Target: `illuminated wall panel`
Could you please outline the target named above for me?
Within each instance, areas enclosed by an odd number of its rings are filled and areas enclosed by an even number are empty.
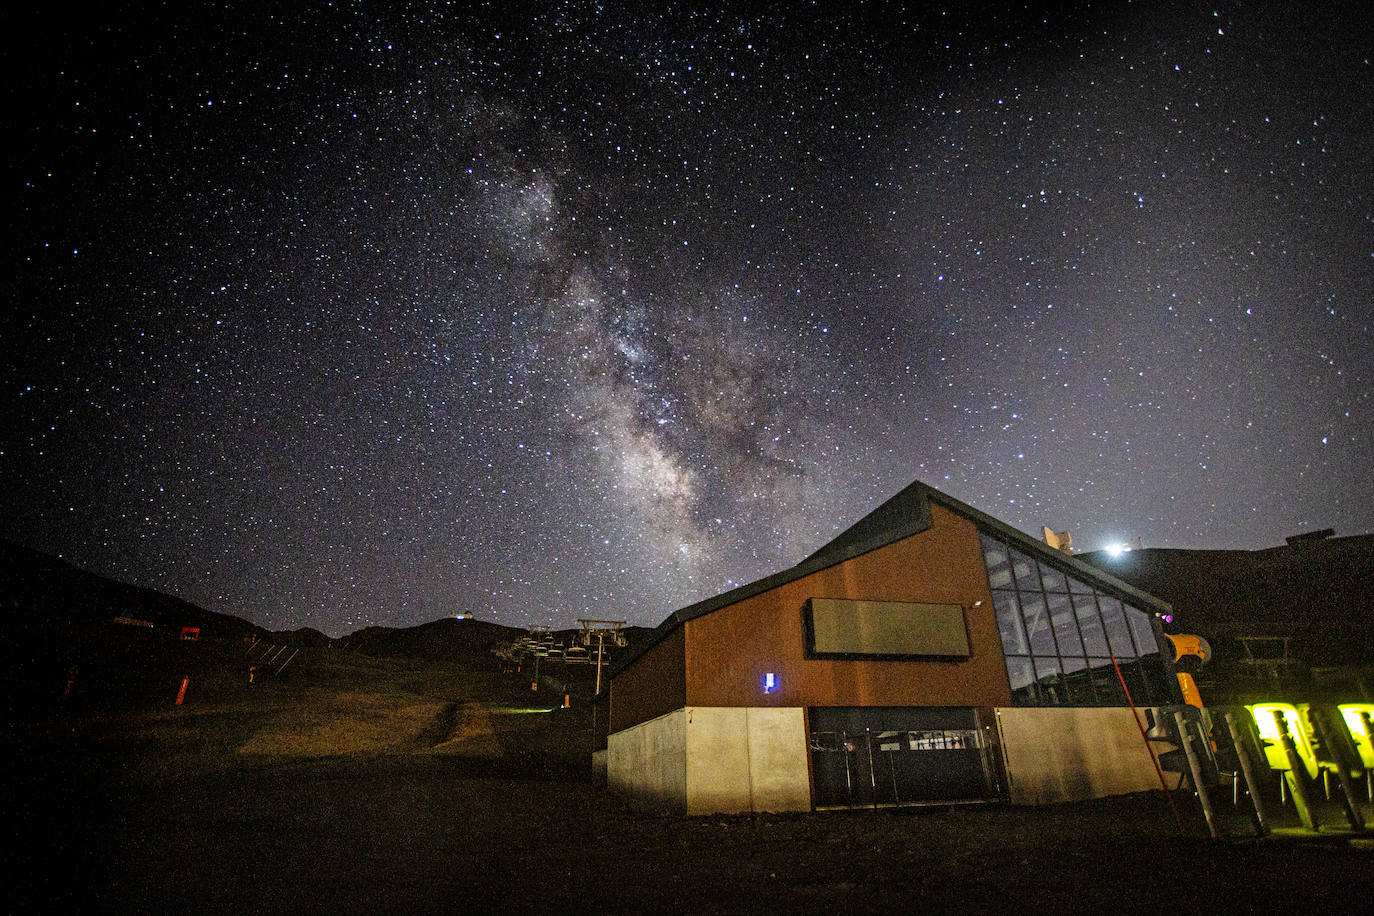
[[[968,657],[970,653],[969,639],[962,606],[955,604],[941,604],[823,598],[811,598],[806,609],[808,631],[807,650],[814,657],[834,656],[868,658]]]

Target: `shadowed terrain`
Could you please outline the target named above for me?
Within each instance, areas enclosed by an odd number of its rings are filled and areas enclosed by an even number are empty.
[[[1181,839],[1161,793],[1042,808],[921,809],[697,818],[635,815],[591,775],[590,715],[583,696],[568,710],[530,692],[526,677],[475,667],[311,649],[289,678],[192,683],[182,707],[172,697],[130,708],[90,701],[5,733],[7,756],[22,763],[4,814],[19,842],[17,911],[83,907],[117,912],[375,911],[636,912],[671,907],[693,912],[888,910],[898,901],[920,900],[925,907],[1015,906],[1018,912],[1062,910],[1157,911],[1162,904],[1188,912],[1304,905],[1328,907],[1374,890],[1374,851],[1360,841],[1252,842],[1244,811],[1221,800],[1232,842],[1210,842],[1195,804],[1177,792],[1188,835]],[[225,665],[243,647],[203,645]]]
[[[488,651],[497,632],[448,619],[407,631],[374,631],[355,641],[302,641],[284,669],[254,663],[290,634],[233,633],[183,642],[158,633],[96,627],[68,694],[52,657],[43,662],[52,680],[10,711],[1,737],[13,771],[1,813],[8,828],[9,909],[14,912],[535,912],[788,912],[995,909],[1008,912],[1333,911],[1374,892],[1374,848],[1337,830],[1317,839],[1254,841],[1244,807],[1218,797],[1228,842],[1210,841],[1195,801],[1175,791],[1186,834],[1182,837],[1161,792],[1044,808],[935,808],[720,817],[648,816],[632,812],[591,773],[590,666],[547,665],[536,693],[528,671],[513,672]],[[565,680],[571,708],[548,685]],[[1280,824],[1296,823],[1273,799]],[[1322,812],[1326,824],[1341,823],[1334,809]]]

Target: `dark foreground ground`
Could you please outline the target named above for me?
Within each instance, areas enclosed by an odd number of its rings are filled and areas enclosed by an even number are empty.
[[[1366,912],[1374,893],[1374,844],[1364,839],[1250,839],[1244,811],[1221,799],[1230,841],[1212,842],[1192,801],[1177,793],[1188,835],[1182,838],[1161,793],[1042,808],[915,809],[697,818],[634,815],[590,775],[587,713],[579,709],[545,711],[555,697],[530,694],[527,677],[322,652],[302,663],[290,681],[242,682],[209,671],[179,708],[167,697],[143,696],[138,704],[94,696],[6,725],[4,751],[15,764],[3,812],[12,840],[7,857],[9,912],[247,913],[264,912],[949,912]],[[1330,824],[1341,822],[1335,808],[1323,812]]]

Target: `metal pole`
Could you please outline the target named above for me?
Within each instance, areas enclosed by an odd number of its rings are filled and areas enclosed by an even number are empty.
[[[1364,728],[1364,733],[1369,739],[1374,740],[1374,717],[1362,711],[1357,714]],[[1365,771],[1367,795],[1369,801],[1374,803],[1374,770],[1366,766]]]
[[[841,737],[841,746],[844,750],[845,758],[846,780],[848,799],[851,806],[854,800],[853,795],[853,783],[850,764],[850,742],[848,733],[842,730],[840,733]]]
[[[595,693],[600,694],[600,689],[604,650],[604,634],[598,633],[598,647],[597,670]]]
[[[866,725],[865,730],[865,740],[870,770],[870,781],[873,800],[873,806],[876,811],[878,803],[876,792],[876,778],[872,750],[871,734],[870,730]]]
[[[1280,722],[1280,744],[1284,752],[1289,768],[1283,775],[1289,786],[1298,813],[1303,826],[1311,831],[1317,829],[1311,813],[1310,799],[1308,798],[1304,775],[1298,771],[1305,767],[1298,755],[1292,736],[1286,731],[1286,725],[1281,716],[1275,715],[1276,720]]]
[[[1261,797],[1259,781],[1254,771],[1254,762],[1249,753],[1250,748],[1234,718],[1233,713],[1227,712],[1225,718],[1253,807],[1258,836],[1264,836],[1269,832],[1267,817]]]
[[[1222,835],[1216,820],[1203,778],[1201,764],[1192,742],[1192,736],[1188,729],[1186,720],[1181,712],[1175,711],[1174,716],[1193,780],[1195,790],[1203,809],[1206,821],[1213,839],[1221,839]]]
[[[1335,744],[1323,711],[1312,707],[1309,717],[1316,729],[1319,737],[1329,754],[1334,759],[1337,776],[1342,789],[1345,814],[1353,829],[1358,831],[1364,829],[1364,823],[1355,798],[1355,789],[1345,766],[1339,759]]]

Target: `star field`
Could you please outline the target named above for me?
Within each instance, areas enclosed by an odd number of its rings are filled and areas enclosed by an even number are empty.
[[[567,626],[586,616],[653,625],[675,608],[792,565],[917,477],[1025,531],[1068,528],[1083,549],[1130,537],[1151,546],[1263,548],[1311,527],[1352,534],[1374,529],[1374,358],[1374,16],[1367,5],[1089,3],[1053,16],[991,5],[807,4],[634,11],[587,3],[243,5],[191,2],[93,14],[7,12],[10,138],[8,304],[0,318],[0,536],[279,630],[310,625],[336,636],[368,624],[407,626],[459,611],[513,625]]]

